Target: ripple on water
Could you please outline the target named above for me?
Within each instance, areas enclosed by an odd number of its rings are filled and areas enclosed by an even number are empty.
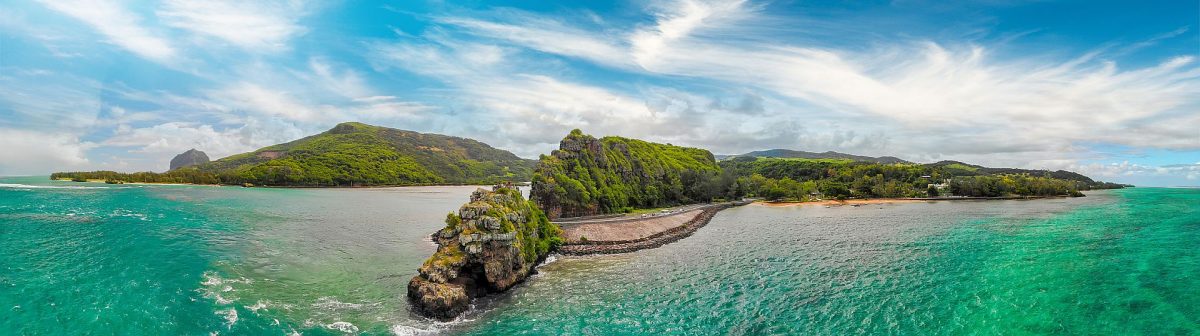
[[[479,321],[454,328],[468,334],[550,333],[583,334],[661,333],[714,334],[939,334],[1078,331],[1083,333],[1140,330],[1099,326],[1069,298],[1085,297],[1105,303],[1124,296],[1117,293],[1137,286],[1112,286],[1116,278],[1108,266],[1131,257],[1147,247],[1176,254],[1173,260],[1196,260],[1195,251],[1179,251],[1176,245],[1131,244],[1117,248],[1113,244],[1131,239],[1130,220],[1113,198],[1101,195],[1090,198],[1033,202],[1024,201],[899,204],[880,208],[746,207],[725,211],[692,237],[660,248],[621,256],[563,258],[541,269],[546,275],[520,287],[479,316]],[[1139,310],[1162,311],[1161,299],[1123,305],[1131,308],[1113,316],[1132,316]],[[1185,263],[1165,266],[1185,274],[1200,275],[1197,265]],[[1092,309],[1110,311],[1122,306],[1101,304]],[[1171,299],[1198,303],[1196,294]],[[1169,233],[1186,227],[1159,227]],[[1097,276],[1109,279],[1102,282],[1088,281]],[[1186,215],[1196,220],[1195,210]],[[1090,293],[1109,292],[1111,296]]]

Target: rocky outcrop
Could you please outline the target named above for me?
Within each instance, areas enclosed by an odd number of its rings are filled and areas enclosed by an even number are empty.
[[[174,157],[170,162],[170,170],[174,170],[185,167],[194,166],[210,162],[209,157],[203,152],[195,149],[191,149]]]
[[[407,294],[417,311],[427,316],[442,319],[450,319],[465,311],[473,298],[504,291],[521,282],[534,272],[534,266],[562,241],[558,227],[550,223],[542,211],[524,199],[514,186],[496,186],[491,190],[479,189],[472,193],[469,202],[460,207],[458,212],[447,215],[446,226],[432,235],[439,248],[419,269],[419,274],[410,281]]]
[[[598,139],[574,129],[560,141],[559,149],[540,158],[531,181],[531,198],[553,219],[620,213],[639,208],[650,208],[707,201],[713,198],[706,188],[695,188],[718,176],[722,171],[711,153],[706,150],[611,136]]]

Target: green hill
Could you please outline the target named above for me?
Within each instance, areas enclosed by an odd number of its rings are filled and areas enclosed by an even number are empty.
[[[783,149],[771,149],[751,152],[739,155],[726,156],[720,159],[726,159],[738,157],[788,158],[811,159],[844,159],[854,161],[882,163],[888,164],[897,163],[909,163],[908,161],[891,156],[873,157],[856,155],[830,151],[820,153]]]
[[[1122,188],[1126,185],[1095,181],[1081,174],[1063,170],[1055,171],[1006,168],[991,168],[954,161],[945,161],[929,164],[907,163],[877,163],[851,160],[737,157],[719,162],[725,172],[739,176],[737,183],[742,193],[774,199],[796,199],[852,197],[867,198],[890,197],[959,196],[991,197],[1010,196],[1050,196],[1079,195],[1079,190]]]
[[[528,181],[535,161],[522,159],[508,152],[471,139],[435,134],[428,134],[349,122],[340,124],[328,131],[290,142],[266,147],[252,152],[234,155],[212,162],[162,173],[142,173],[124,174],[109,172],[55,173],[52,178],[73,178],[119,180],[129,182],[160,182],[222,184],[247,184],[274,186],[372,186],[450,184],[488,184],[503,181]]]
[[[636,208],[646,208],[705,201],[711,198],[705,186],[722,171],[708,150],[675,146],[613,136],[597,139],[578,130],[574,130],[560,142],[560,148],[549,155],[542,155],[533,177],[531,197],[552,218],[621,212]]]

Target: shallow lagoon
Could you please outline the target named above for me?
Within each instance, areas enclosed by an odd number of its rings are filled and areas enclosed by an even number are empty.
[[[533,279],[507,295],[483,301],[459,322],[437,323],[412,315],[404,299],[405,284],[434,246],[426,237],[440,226],[446,212],[456,209],[474,187],[427,187],[363,189],[271,189],[194,186],[111,185],[47,181],[43,178],[0,178],[0,308],[0,328],[19,334],[281,334],[402,334],[432,332],[479,334],[639,333],[694,334],[999,334],[1024,333],[1109,334],[1200,333],[1200,190],[1140,188],[1092,193],[1086,198],[1021,201],[936,202],[824,208],[820,206],[769,207],[754,205],[727,210],[690,238],[656,249],[615,256],[552,259]]]

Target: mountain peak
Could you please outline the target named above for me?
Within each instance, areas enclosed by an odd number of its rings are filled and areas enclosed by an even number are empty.
[[[209,157],[202,151],[193,148],[174,157],[170,162],[170,170],[174,170],[185,167],[194,166],[210,162]]]
[[[337,134],[344,134],[363,131],[378,128],[378,126],[374,126],[359,122],[343,122],[338,124],[334,127],[329,130],[328,133]]]
[[[735,155],[732,157],[765,157],[788,158],[819,159],[846,159],[856,161],[872,162],[889,164],[894,163],[909,163],[909,161],[890,156],[872,157],[849,154],[832,151],[827,151],[819,153],[785,149],[772,149],[768,150],[756,151],[740,155]]]

